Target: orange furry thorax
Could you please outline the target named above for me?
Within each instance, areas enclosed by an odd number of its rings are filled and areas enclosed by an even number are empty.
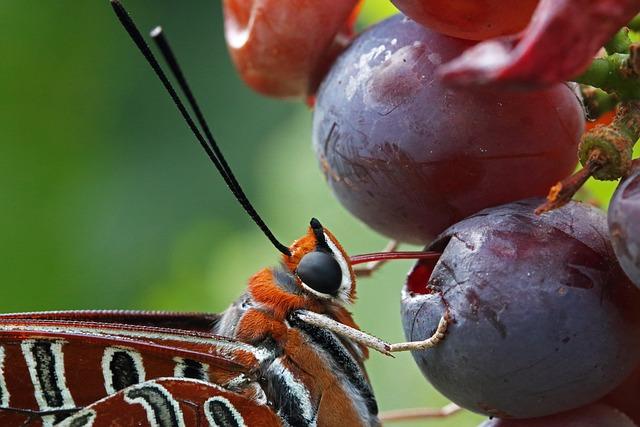
[[[275,318],[279,320],[284,320],[291,311],[298,309],[306,309],[320,312],[322,306],[314,299],[304,295],[298,295],[290,293],[281,288],[275,283],[271,269],[265,268],[253,276],[249,282],[248,289],[254,301],[261,304],[272,311]]]

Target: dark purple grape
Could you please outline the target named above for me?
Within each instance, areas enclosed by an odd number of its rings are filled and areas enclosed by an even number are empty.
[[[636,370],[627,377],[623,382],[600,401],[621,411],[631,418],[636,424],[640,424],[640,406],[639,402],[640,398],[640,365]]]
[[[372,228],[388,236],[402,241],[425,244],[449,226],[482,209],[528,197],[546,195],[550,186],[572,173],[576,162],[577,145],[584,123],[582,107],[571,90],[565,85],[555,85],[545,90],[525,92],[470,89],[458,90],[443,86],[434,74],[438,65],[455,57],[470,46],[469,42],[437,34],[399,15],[379,24],[362,33],[340,57],[319,89],[313,124],[313,145],[322,169],[335,195],[348,210]]]
[[[402,314],[406,337],[411,340],[422,340],[431,335],[441,315],[448,310],[453,319],[444,341],[435,348],[412,354],[424,374],[437,389],[454,402],[472,411],[505,418],[529,418],[549,415],[588,404],[605,395],[623,381],[640,361],[640,292],[626,277],[618,265],[609,241],[605,214],[592,206],[573,202],[562,208],[538,217],[532,211],[543,201],[537,198],[485,210],[449,228],[435,240],[429,249],[443,252],[435,267],[422,260],[409,274],[403,294]]]
[[[608,214],[609,229],[614,250],[622,267],[631,280],[640,288],[640,167],[631,176],[621,182],[610,203]]]
[[[616,409],[606,405],[600,404],[594,404],[566,412],[545,417],[529,419],[501,419],[495,418],[484,422],[477,427],[638,427],[626,415]]]

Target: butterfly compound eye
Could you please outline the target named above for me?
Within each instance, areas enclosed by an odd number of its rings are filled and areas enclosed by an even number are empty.
[[[342,271],[338,263],[333,256],[324,252],[315,251],[307,254],[302,258],[298,265],[296,273],[301,280],[310,288],[320,293],[334,295],[336,294],[340,287],[342,279]]]

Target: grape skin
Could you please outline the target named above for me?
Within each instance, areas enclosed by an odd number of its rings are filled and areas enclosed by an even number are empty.
[[[447,307],[453,319],[445,340],[435,348],[413,354],[418,365],[432,385],[454,402],[472,411],[504,418],[529,418],[549,415],[588,404],[603,396],[623,381],[640,361],[640,292],[624,275],[618,265],[607,237],[606,218],[602,212],[590,206],[574,202],[542,216],[537,216],[532,212],[542,199],[532,199],[485,210],[451,227],[428,248],[443,252],[432,273],[416,267],[409,276],[403,295],[402,316],[406,335],[409,340],[421,340],[428,337]]]
[[[335,58],[349,42],[353,35],[353,27],[358,0],[328,0],[322,1],[300,0],[223,0],[226,42],[230,54],[239,74],[248,86],[265,95],[283,98],[302,97],[313,94],[317,86]]]
[[[623,180],[620,184],[611,200],[608,212],[608,221],[613,247],[620,263],[626,273],[636,286],[640,287],[640,167],[631,176]]]
[[[439,35],[398,14],[371,28],[359,36],[337,61],[319,89],[313,124],[313,145],[322,170],[336,197],[353,214],[375,230],[397,240],[424,245],[447,227],[484,208],[528,197],[546,195],[550,186],[574,172],[578,141],[584,127],[583,109],[573,93],[566,85],[555,85],[543,91],[521,92],[489,90],[456,90],[443,86],[434,75],[438,65],[451,59],[470,46],[470,42]]]
[[[482,40],[499,36],[513,34],[523,29],[528,23],[539,0],[519,0],[517,7],[503,0],[487,0],[483,1],[473,0],[392,0],[396,7],[409,17],[431,29],[449,36],[472,40]]]
[[[611,407],[601,404],[595,404],[589,406],[558,414],[546,417],[520,420],[495,418],[484,422],[477,427],[637,427],[626,415]]]
[[[633,373],[626,378],[624,382],[601,400],[601,402],[611,406],[621,411],[631,418],[636,424],[640,423],[640,405],[638,405],[638,398],[640,395],[640,365]]]

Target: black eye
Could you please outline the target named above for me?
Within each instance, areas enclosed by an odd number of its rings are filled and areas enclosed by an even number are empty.
[[[339,290],[342,279],[342,271],[338,263],[332,255],[322,252],[315,251],[307,254],[302,258],[298,265],[296,273],[305,284],[314,290],[320,293],[334,295]]]

